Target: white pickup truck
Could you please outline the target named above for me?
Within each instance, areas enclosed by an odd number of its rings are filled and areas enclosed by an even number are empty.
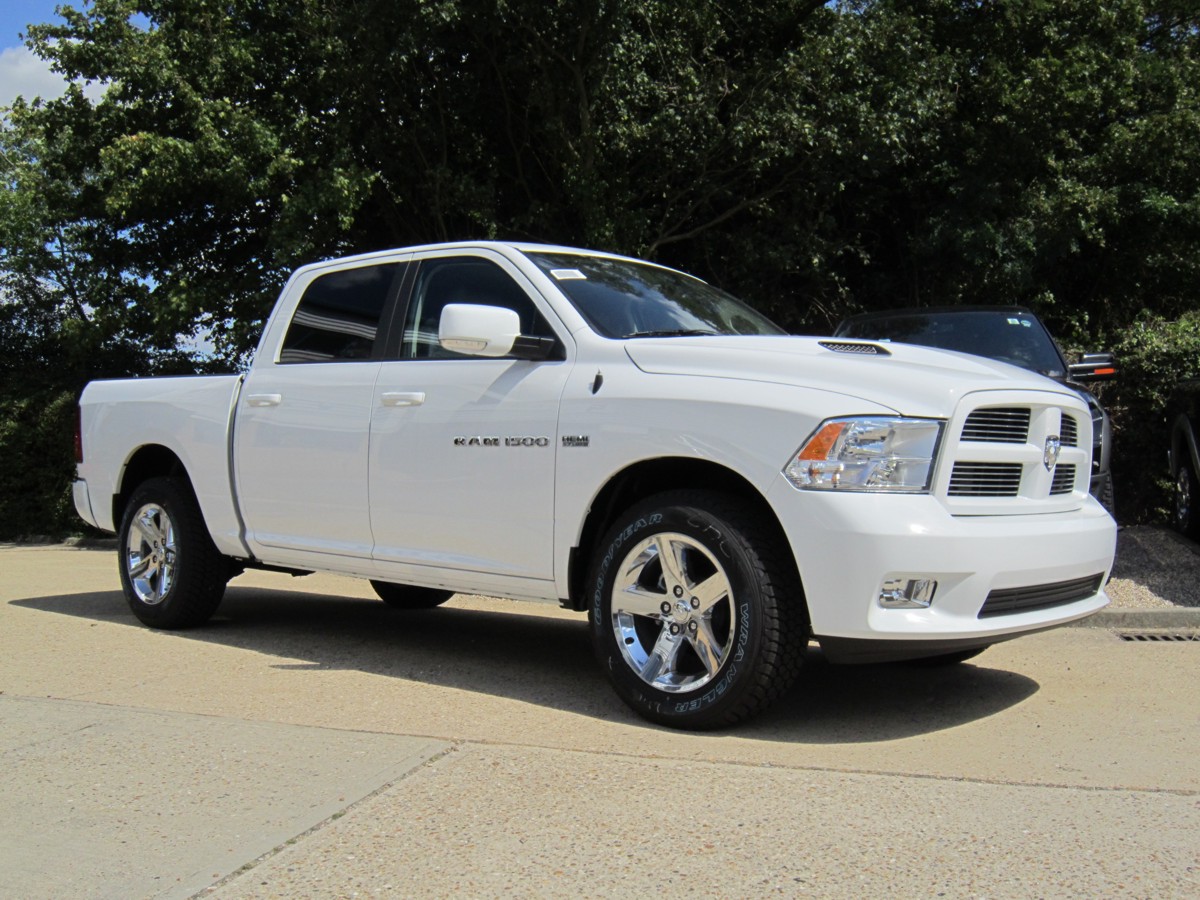
[[[246,375],[94,382],[82,394],[75,505],[87,523],[119,534],[120,581],[134,614],[153,627],[178,628],[202,624],[217,610],[228,580],[247,567],[335,572],[369,579],[384,602],[402,608],[436,607],[457,591],[553,602],[588,613],[596,652],[621,698],[650,720],[678,727],[721,727],[760,711],[793,683],[810,640],[833,662],[966,659],[993,643],[1081,618],[1105,606],[1116,524],[1088,493],[1092,419],[1079,394],[1037,374],[980,358],[906,345],[789,336],[738,300],[688,275],[642,261],[570,248],[486,241],[402,249],[304,266],[286,284]]]

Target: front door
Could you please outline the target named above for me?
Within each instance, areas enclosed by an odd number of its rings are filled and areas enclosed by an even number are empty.
[[[547,580],[553,579],[554,475],[559,401],[570,365],[566,347],[535,300],[535,290],[503,258],[457,254],[426,259],[419,264],[396,359],[382,363],[373,406],[370,455],[371,520],[376,560]],[[542,361],[473,358],[442,349],[436,340],[441,310],[448,302],[505,306],[519,312],[523,334],[559,339],[558,358]]]

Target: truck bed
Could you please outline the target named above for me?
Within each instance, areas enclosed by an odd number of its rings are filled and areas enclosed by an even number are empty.
[[[230,443],[232,416],[242,381],[241,375],[218,375],[96,381],[88,385],[80,400],[82,439],[88,453],[79,468],[80,479],[89,486],[85,508],[90,510],[89,524],[104,530],[117,531],[121,505],[113,500],[120,495],[127,467],[137,464],[135,454],[170,451],[187,471],[215,543],[224,554],[243,556],[247,553],[241,538],[241,527],[231,482]]]

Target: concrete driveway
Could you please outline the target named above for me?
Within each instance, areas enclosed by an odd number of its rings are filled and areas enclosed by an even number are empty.
[[[232,582],[219,616],[204,628],[177,634],[142,628],[123,604],[111,551],[15,546],[0,553],[0,897],[702,896],[1195,897],[1200,895],[1200,641],[1123,639],[1112,627],[1067,628],[996,646],[969,664],[937,671],[901,666],[833,668],[815,653],[799,688],[768,714],[731,732],[687,735],[646,725],[618,702],[594,662],[582,616],[534,605],[459,596],[439,610],[403,614],[374,599],[366,583],[332,577],[247,574]]]

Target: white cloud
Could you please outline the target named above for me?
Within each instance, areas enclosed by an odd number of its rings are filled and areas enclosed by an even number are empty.
[[[18,95],[30,100],[37,96],[50,99],[60,96],[66,89],[67,82],[61,75],[51,71],[49,63],[35,56],[27,47],[17,46],[0,49],[0,107],[10,106]],[[85,94],[95,102],[103,92],[103,86],[95,84],[85,86]]]

